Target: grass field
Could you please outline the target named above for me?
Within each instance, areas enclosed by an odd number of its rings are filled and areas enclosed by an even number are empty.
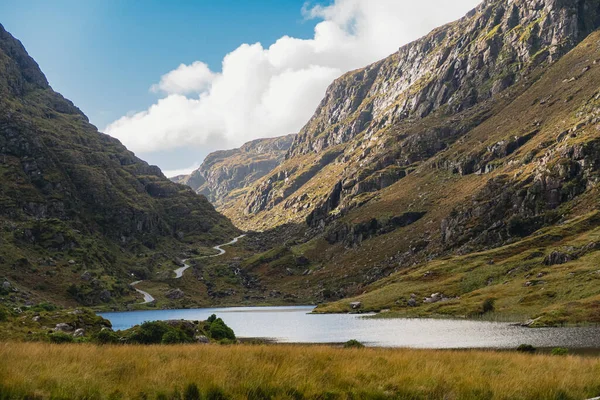
[[[583,399],[600,395],[600,359],[591,357],[536,355],[507,352],[368,349],[346,349],[321,346],[242,345],[230,346],[209,345],[137,346],[53,345],[41,343],[23,343],[7,342],[0,345],[0,399],[22,398],[139,399],[201,398],[212,399],[388,399]],[[194,385],[198,388],[199,396],[194,393]]]

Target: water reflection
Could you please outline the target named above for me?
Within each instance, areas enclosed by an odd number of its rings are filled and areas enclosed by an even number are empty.
[[[262,338],[269,339],[282,343],[340,343],[351,339],[355,339],[371,346],[448,349],[469,348],[514,348],[521,344],[525,343],[540,347],[600,348],[600,327],[545,328],[533,329],[518,327],[505,323],[458,320],[424,319],[366,319],[358,315],[343,314],[329,315],[311,315],[312,306],[300,307],[258,307],[139,311],[104,313],[99,314],[111,321],[115,330],[125,329],[145,321],[181,319],[192,320],[204,320],[214,313],[221,317],[236,333],[239,338]]]

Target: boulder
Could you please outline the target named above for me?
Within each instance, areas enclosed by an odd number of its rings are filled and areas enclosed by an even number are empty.
[[[418,305],[416,300],[414,298],[410,298],[412,299],[409,299],[407,303],[409,307],[416,307]]]
[[[556,265],[564,264],[568,262],[573,260],[574,258],[572,255],[565,253],[557,251],[554,251],[544,259],[544,264],[549,266]]]
[[[55,327],[55,331],[65,332],[69,332],[73,331],[74,328],[70,325],[66,323],[58,323]]]
[[[362,303],[360,302],[351,302],[350,304],[351,308],[355,310],[360,308],[362,307]]]
[[[85,336],[85,330],[81,328],[77,329],[76,329],[73,334],[74,337],[81,337]]]
[[[170,299],[173,300],[182,299],[185,295],[185,294],[181,289],[177,288],[176,289],[172,289],[166,292],[165,296]]]
[[[196,342],[206,344],[210,343],[209,339],[206,336],[202,335],[196,335],[195,338]]]

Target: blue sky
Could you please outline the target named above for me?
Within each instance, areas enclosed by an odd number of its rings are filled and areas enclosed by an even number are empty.
[[[316,21],[304,20],[300,12],[304,0],[270,0],[257,2],[240,0],[215,1],[201,0],[174,1],[150,0],[3,0],[0,4],[0,23],[24,44],[29,53],[40,65],[53,87],[79,106],[100,129],[128,112],[145,109],[159,97],[148,90],[161,76],[181,64],[201,59],[215,70],[219,70],[223,56],[243,42],[257,42],[270,43],[285,34],[303,38],[311,36]]]
[[[209,152],[238,146],[252,139],[297,133],[313,114],[330,83],[345,72],[365,66],[394,52],[402,45],[425,34],[435,27],[458,18],[478,4],[480,0],[319,0],[226,0],[1,0],[0,5],[0,23],[24,44],[30,54],[39,64],[53,87],[80,107],[99,129],[117,138],[144,160],[159,166],[169,176],[194,170]]]

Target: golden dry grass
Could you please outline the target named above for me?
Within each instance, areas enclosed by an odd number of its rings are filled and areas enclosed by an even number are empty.
[[[600,359],[574,356],[562,357],[505,352],[368,349],[345,349],[322,346],[241,345],[235,346],[220,346],[216,345],[142,346],[53,345],[38,343],[1,343],[0,348],[0,398],[130,398],[168,398],[177,390],[182,393],[190,383],[195,383],[203,394],[214,388],[220,388],[223,394],[235,399],[254,398],[292,399],[305,398],[339,399],[354,398],[445,399],[583,399],[600,394]]]

